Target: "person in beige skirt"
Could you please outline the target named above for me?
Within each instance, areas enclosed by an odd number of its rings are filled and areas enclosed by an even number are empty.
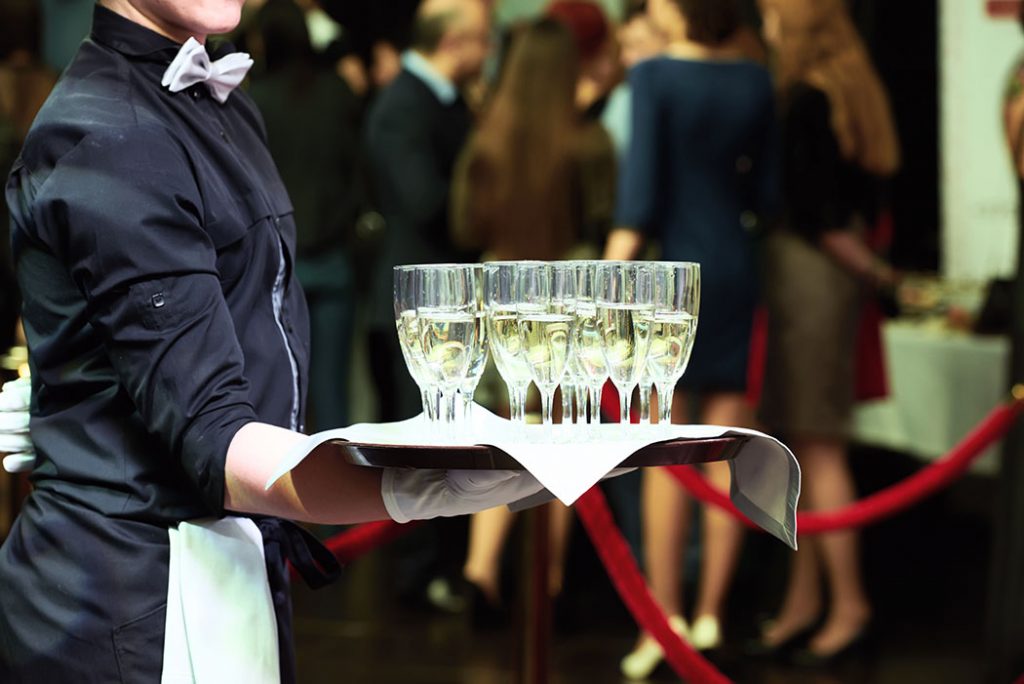
[[[855,340],[862,296],[874,289],[895,290],[898,278],[891,267],[877,258],[864,241],[862,227],[875,216],[882,182],[899,168],[899,147],[887,96],[841,0],[762,0],[766,40],[777,53],[777,81],[782,109],[783,165],[784,225],[770,236],[766,251],[766,301],[769,312],[768,348],[760,416],[768,429],[785,437],[799,460],[803,474],[802,507],[811,510],[840,507],[855,500],[854,482],[847,461],[847,438],[854,398]],[[803,539],[792,565],[785,597],[776,619],[766,624],[754,649],[764,654],[786,654],[805,664],[830,662],[855,650],[863,641],[872,613],[861,573],[858,537],[855,531],[839,531]],[[829,590],[827,603],[821,591],[823,577]]]

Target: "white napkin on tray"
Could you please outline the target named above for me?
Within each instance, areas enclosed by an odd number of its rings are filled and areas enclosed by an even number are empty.
[[[635,452],[651,444],[674,439],[704,439],[720,437],[748,437],[730,462],[732,477],[730,496],[734,504],[755,523],[790,546],[796,549],[796,511],[800,488],[800,470],[794,456],[786,446],[771,436],[749,429],[703,425],[636,425],[604,424],[597,426],[563,426],[515,425],[479,406],[474,406],[472,424],[456,425],[457,433],[451,427],[430,422],[422,415],[401,422],[374,424],[359,424],[314,434],[286,455],[267,483],[267,488],[302,461],[317,445],[334,440],[390,445],[458,446],[486,445],[496,447],[507,453],[540,481],[554,497],[569,505]],[[569,442],[570,436],[585,435],[585,442]]]

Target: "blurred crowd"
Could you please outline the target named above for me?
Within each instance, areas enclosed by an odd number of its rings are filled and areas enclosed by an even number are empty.
[[[885,91],[842,0],[655,0],[628,3],[613,21],[601,4],[587,0],[552,0],[537,16],[507,23],[487,0],[431,0],[378,3],[251,0],[234,42],[257,60],[246,88],[262,113],[268,143],[292,202],[299,233],[295,267],[311,311],[310,429],[327,429],[361,419],[394,421],[418,413],[421,401],[400,354],[391,307],[393,265],[408,263],[591,258],[698,261],[702,269],[701,318],[690,367],[671,400],[673,421],[759,427],[786,439],[802,465],[806,509],[836,508],[856,498],[845,452],[852,407],[872,369],[859,366],[857,341],[892,301],[901,276],[882,257],[876,227],[884,223],[886,182],[900,166],[900,147]],[[676,631],[702,651],[719,648],[731,578],[741,551],[742,528],[722,513],[707,510],[702,518],[698,592],[692,606],[684,605],[684,559],[690,533],[690,501],[675,482],[654,470],[622,478],[610,486],[617,515]],[[750,652],[819,663],[840,657],[863,642],[873,613],[861,578],[857,535],[839,531],[802,542],[776,616],[762,626]],[[502,625],[508,611],[500,569],[513,514],[494,509],[471,520],[430,523],[406,546],[401,590],[446,611],[466,609],[480,625]],[[34,0],[5,0],[0,24],[0,168],[11,168],[33,117],[57,77],[40,59],[40,21]],[[560,596],[570,512],[562,507],[553,516],[550,595]],[[15,343],[16,292],[5,250],[0,275],[2,348]],[[642,679],[659,663],[661,650],[642,634],[621,663],[624,675]],[[477,396],[496,411],[506,411],[495,375]],[[710,464],[706,476],[721,488],[729,488],[728,465]]]

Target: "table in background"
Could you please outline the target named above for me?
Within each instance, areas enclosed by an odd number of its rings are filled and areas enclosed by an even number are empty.
[[[934,460],[944,455],[957,443],[993,408],[1007,398],[1010,345],[1006,336],[984,336],[945,329],[934,323],[898,319],[885,324],[882,332],[891,395],[883,400],[866,403],[855,409],[853,441],[905,453],[927,460]],[[972,467],[972,472],[991,475],[998,470],[998,446],[992,446]]]

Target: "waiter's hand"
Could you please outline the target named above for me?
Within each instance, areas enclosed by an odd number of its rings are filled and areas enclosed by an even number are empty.
[[[404,523],[411,520],[464,515],[518,501],[541,491],[544,487],[527,471],[495,470],[435,470],[386,468],[382,476],[381,493],[388,514],[397,522]]]
[[[0,454],[4,454],[3,463],[4,470],[11,473],[31,470],[35,460],[34,448],[29,433],[29,413],[31,394],[31,383],[27,377],[14,381],[5,383],[0,391]]]

